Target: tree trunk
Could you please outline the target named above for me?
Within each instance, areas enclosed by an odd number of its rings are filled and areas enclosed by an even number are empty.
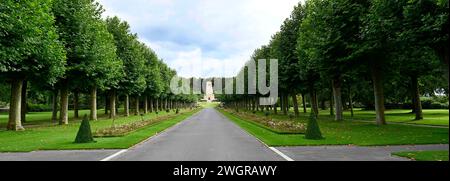
[[[371,66],[372,81],[373,81],[375,109],[376,113],[376,123],[379,125],[385,125],[386,123],[384,111],[385,111],[384,102],[384,93],[382,79],[381,73],[381,69],[376,66]]]
[[[148,98],[146,94],[144,97],[144,101],[143,99],[144,103],[144,114],[147,114],[148,112]]]
[[[79,118],[79,93],[76,89],[73,93],[74,97],[73,104],[75,105],[73,106],[74,112],[74,118]]]
[[[167,110],[168,108],[168,99],[166,98],[165,100],[164,109]]]
[[[94,86],[92,88],[91,86],[90,95],[90,120],[94,120],[93,121],[97,120],[97,88],[98,87]]]
[[[317,96],[314,88],[311,84],[309,87],[310,97],[310,102],[312,111],[314,112],[317,117],[319,114],[319,112],[317,102]]]
[[[303,112],[306,113],[307,113],[307,110],[305,97],[303,93],[301,94],[302,100]]]
[[[330,114],[330,116],[334,116],[335,115],[334,112],[334,99],[333,92],[330,97],[329,105],[330,109],[329,108]]]
[[[26,114],[28,113],[27,108],[27,93],[28,81],[24,80],[23,83],[21,93],[21,122],[24,123],[26,122]]]
[[[287,115],[288,111],[287,113],[288,110],[287,108],[288,106],[287,95],[283,95],[282,98],[283,96],[282,101],[283,99],[283,105],[282,110],[283,108],[283,114],[286,115]]]
[[[106,91],[105,93],[105,101],[104,114],[107,115],[108,115],[109,107],[110,103],[108,102],[110,102],[109,97]]]
[[[125,114],[127,118],[130,114],[129,109],[129,96],[127,93],[125,96],[125,102],[124,104]]]
[[[116,113],[117,116],[119,113],[119,109],[120,105],[119,100],[120,102],[120,96],[118,96],[116,90],[114,90],[114,94],[116,95],[115,98],[116,107],[115,105]]]
[[[286,109],[287,113],[289,113],[291,105],[290,104],[289,98],[289,94],[286,94],[285,98],[286,100]]]
[[[68,101],[69,93],[67,80],[65,80],[62,84],[62,86],[60,92],[61,93],[60,100],[60,115],[59,124],[61,125],[66,124],[67,126],[68,122]]]
[[[159,105],[159,99],[156,99],[155,104],[155,111],[158,112],[159,108],[158,103]]]
[[[257,111],[257,96],[254,96],[252,100],[252,109],[253,111]]]
[[[140,114],[139,109],[139,96],[136,96],[135,101],[135,115],[139,115]]]
[[[256,96],[254,101],[256,110],[257,111],[259,111],[259,107],[260,109],[258,102],[259,102],[259,98],[257,97]]]
[[[52,121],[56,123],[57,121],[58,105],[58,90],[54,90],[53,92],[52,101]]]
[[[415,120],[422,120],[423,118],[422,108],[420,99],[420,95],[418,83],[418,78],[417,76],[413,76],[411,77],[412,83],[412,87],[414,103],[413,107],[414,107],[415,116]]]
[[[150,110],[149,110],[151,114],[153,111],[153,101],[152,97],[149,101],[150,108],[149,106]]]
[[[339,121],[343,120],[343,111],[342,96],[341,87],[342,83],[340,78],[337,78],[333,80],[332,84],[333,88],[333,92],[335,112],[335,120]]]
[[[24,80],[23,78],[15,78],[11,80],[11,96],[10,103],[9,118],[7,126],[7,130],[11,130],[18,131],[24,130],[21,120],[21,106],[22,88]]]
[[[292,96],[293,103],[295,116],[299,116],[299,111],[298,104],[297,95],[294,93]]]
[[[354,115],[353,105],[353,101],[351,87],[348,88],[349,100],[349,104],[351,115],[352,119]]]
[[[110,106],[109,118],[115,118],[116,116],[116,95],[115,90],[111,90],[110,93],[109,107]]]
[[[319,102],[321,102],[320,107],[321,105],[321,110],[326,110],[326,108],[325,101],[326,103],[325,99],[323,99]]]

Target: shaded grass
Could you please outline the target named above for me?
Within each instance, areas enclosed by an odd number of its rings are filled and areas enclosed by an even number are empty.
[[[389,122],[405,123],[412,124],[435,125],[442,126],[449,126],[449,110],[443,109],[427,109],[423,110],[424,120],[414,120],[415,114],[408,110],[397,109],[395,110],[388,110],[385,112],[386,116],[386,120]],[[375,111],[357,109],[355,112],[355,115],[353,119],[358,120],[364,120],[373,121],[375,118]],[[344,112],[344,116],[348,119],[350,119],[350,112]]]
[[[52,112],[30,112],[26,114],[26,119],[28,121],[22,124],[26,127],[29,126],[35,126],[53,124],[51,120]],[[79,118],[75,119],[74,116],[74,112],[73,110],[69,110],[68,114],[69,118],[69,123],[73,121],[80,121],[83,117],[84,114],[89,115],[90,111],[91,110],[79,110]],[[0,113],[0,129],[4,129],[5,128],[8,121],[8,113],[6,112],[2,112],[4,113]],[[109,116],[104,114],[104,109],[101,109],[97,110],[97,116],[99,120],[105,119],[109,118],[107,117]],[[58,113],[58,119],[59,117],[59,111]],[[121,111],[121,109],[118,110]]]
[[[248,121],[242,119],[231,112],[231,110],[227,110],[219,109],[220,112],[245,130],[270,146],[283,146],[318,145],[358,145],[365,146],[388,145],[422,144],[439,144],[448,143],[448,128],[437,128],[421,127],[405,125],[394,125],[378,126],[372,123],[356,121],[347,121],[337,122],[323,116],[319,117],[318,122],[323,135],[326,139],[318,140],[309,140],[305,139],[303,134],[292,134],[288,135],[284,134],[279,134],[255,125]],[[306,116],[302,116],[296,121],[306,122]],[[279,119],[287,119],[286,116],[274,115]]]
[[[199,110],[192,111],[184,110],[181,114],[175,117],[159,123],[145,127],[122,137],[102,138],[95,138],[96,143],[76,144],[73,143],[81,121],[73,121],[68,125],[58,126],[60,125],[30,128],[23,132],[5,131],[0,131],[0,152],[24,152],[38,150],[53,150],[76,149],[121,149],[128,148],[141,141],[162,131],[167,128],[172,126],[193,114]],[[110,127],[112,124],[112,120],[108,119],[90,122],[93,131],[104,128]],[[142,120],[140,116],[131,116],[129,117],[122,117],[115,120],[115,125],[123,125]],[[145,119],[150,119],[158,116],[154,113],[144,115]],[[157,115],[176,114],[172,112],[168,113],[161,112]]]
[[[449,161],[449,151],[409,151],[407,152],[396,152],[391,154],[394,155],[402,157],[405,157],[413,160],[420,161]]]

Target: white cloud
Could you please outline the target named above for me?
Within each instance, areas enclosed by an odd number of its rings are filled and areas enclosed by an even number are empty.
[[[182,76],[199,76],[203,77],[222,76],[233,76],[249,58],[254,49],[268,43],[271,37],[279,28],[285,18],[289,17],[294,5],[298,4],[298,0],[177,0],[99,0],[106,10],[105,16],[116,15],[130,23],[133,32],[138,33],[140,39],[156,51],[159,57],[163,58],[168,65],[175,69]]]

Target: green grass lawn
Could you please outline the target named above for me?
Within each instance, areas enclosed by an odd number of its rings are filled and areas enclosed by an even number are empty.
[[[449,126],[449,109],[429,109],[423,110],[424,120],[414,120],[415,114],[410,112],[412,111],[408,109],[395,109],[393,110],[386,110],[385,114],[387,122],[400,123],[417,124],[424,125]],[[371,121],[375,121],[376,116],[374,110],[364,110],[360,108],[356,108],[354,111],[354,116],[352,119],[350,111],[344,111],[344,119],[349,120]],[[331,119],[334,117],[330,116],[330,112],[328,108],[327,110],[319,110],[319,114],[322,118]],[[300,109],[300,118],[307,118],[309,115],[311,109],[307,108],[307,113],[303,113],[303,109]],[[294,115],[292,107],[289,113]]]
[[[200,104],[198,105],[204,108],[213,108],[218,106],[219,104],[219,102],[209,102],[211,103],[205,102],[201,102],[197,103]]]
[[[393,145],[416,144],[433,144],[448,143],[448,128],[437,128],[421,127],[406,125],[394,125],[378,126],[373,123],[357,121],[345,121],[339,122],[333,121],[329,115],[323,115],[319,116],[319,122],[320,128],[325,139],[321,140],[310,140],[304,139],[304,134],[279,134],[255,125],[234,115],[231,113],[221,109],[218,110],[238,125],[254,136],[271,146],[286,146],[309,145],[362,145],[366,146],[379,145]],[[303,114],[294,121],[307,122],[307,114]],[[278,115],[273,115],[274,119],[286,120],[288,116]],[[258,112],[257,115],[263,116],[261,112]]]
[[[22,132],[6,131],[0,131],[0,152],[24,152],[38,150],[50,150],[73,149],[121,149],[128,148],[151,136],[168,128],[185,119],[193,114],[197,111],[183,110],[179,116],[170,119],[156,124],[145,127],[122,137],[100,138],[95,138],[96,143],[76,144],[73,143],[77,133],[80,124],[79,120],[69,122],[69,125],[49,125],[27,128],[27,130]],[[92,131],[103,128],[110,127],[112,124],[112,120],[104,118],[97,121],[90,121]],[[115,125],[121,125],[141,120],[141,116],[135,116],[125,117],[121,116],[115,120]],[[159,116],[170,114],[176,114],[172,112],[168,113],[164,111],[157,115],[154,113],[150,113],[144,116],[144,119],[150,119]],[[36,118],[36,121],[41,123],[45,120],[50,121],[45,115],[50,113],[40,113],[41,119]]]
[[[391,154],[394,155],[402,157],[405,157],[413,160],[420,161],[449,161],[449,151],[412,151],[410,152],[396,152]]]
[[[443,126],[449,126],[449,110],[443,109],[429,110],[431,109],[423,110],[424,120],[414,120],[415,114],[410,112],[412,110],[404,110],[400,109],[398,110],[388,110],[385,112],[386,116],[386,120],[389,122],[405,123],[412,124],[434,125]],[[358,120],[367,120],[372,121],[375,117],[375,111],[370,111],[358,109],[354,112],[355,115],[353,119]],[[343,115],[348,119],[352,119],[350,116],[350,112],[346,111]]]
[[[50,112],[30,112],[26,114],[26,116],[27,122],[22,124],[26,127],[29,126],[34,126],[51,124],[51,117],[52,113]],[[69,110],[68,114],[69,118],[69,122],[74,121],[81,120],[84,115],[89,115],[90,111],[88,110],[79,110],[79,118],[77,119],[74,118],[74,112],[73,110]],[[2,112],[4,113],[0,113],[0,130],[5,128],[8,121],[8,113],[6,112]],[[108,116],[104,114],[104,109],[100,109],[98,111],[97,109],[98,120],[107,119]],[[119,111],[123,111],[120,108]],[[58,113],[58,118],[59,116],[59,111]]]

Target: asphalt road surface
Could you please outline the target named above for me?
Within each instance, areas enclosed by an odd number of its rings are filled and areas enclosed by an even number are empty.
[[[111,159],[111,161],[119,160],[130,161],[283,161],[284,159],[255,138],[247,133],[214,109],[210,108],[204,110],[162,133],[142,143]]]

